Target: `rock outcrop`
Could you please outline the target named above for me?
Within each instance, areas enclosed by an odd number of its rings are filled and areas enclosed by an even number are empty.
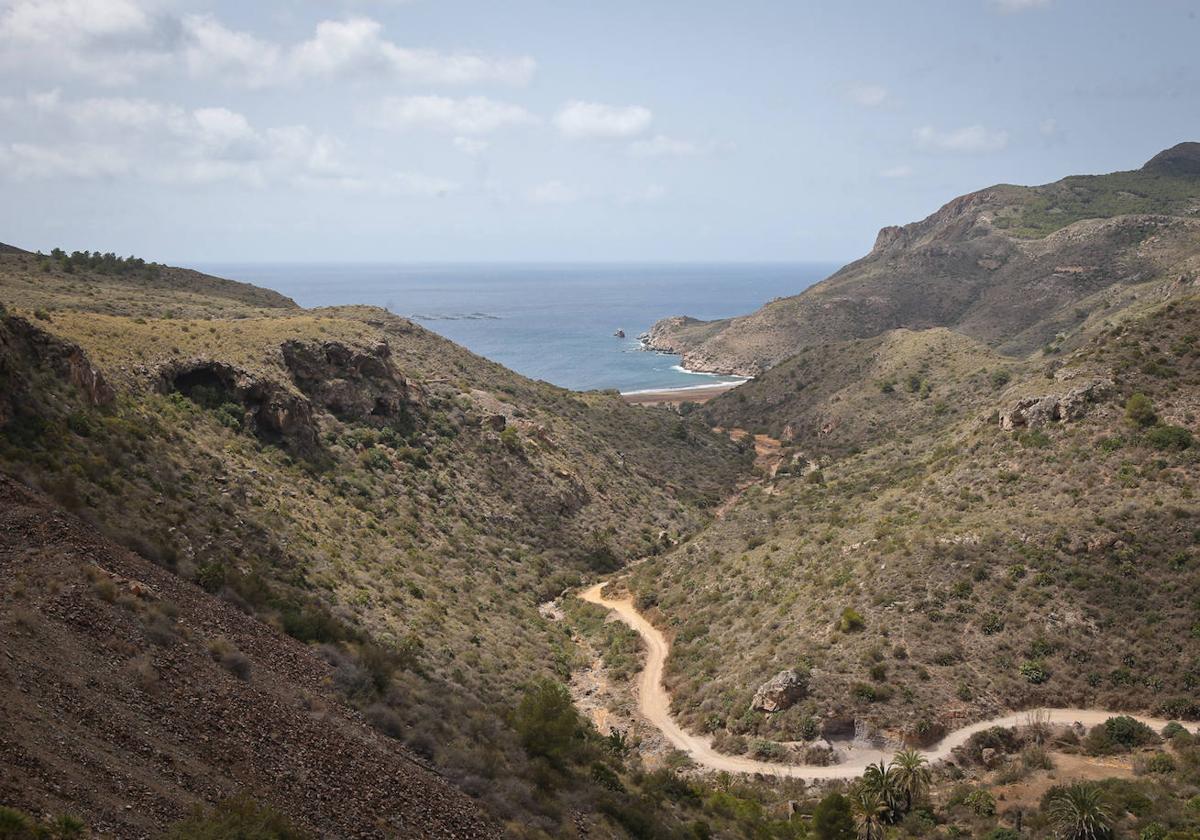
[[[1075,387],[1064,393],[1022,398],[999,417],[1000,427],[1006,430],[1025,428],[1035,429],[1054,423],[1061,423],[1081,419],[1086,413],[1088,408],[1109,393],[1114,385],[1110,379],[1095,379]]]
[[[287,341],[281,347],[284,362],[297,387],[318,406],[340,419],[373,422],[380,425],[410,423],[413,410],[420,406],[422,399],[417,385],[397,374],[390,362],[391,348],[384,341],[367,350],[332,341],[322,343],[298,341]]]
[[[94,366],[85,352],[78,345],[53,335],[30,321],[18,316],[2,316],[0,320],[0,425],[4,424],[20,407],[29,384],[26,378],[30,369],[43,369],[78,388],[90,404],[99,406],[111,403],[115,397],[114,392],[99,369]]]
[[[790,707],[807,693],[808,683],[807,675],[795,669],[788,669],[780,672],[758,688],[751,703],[753,709],[770,713],[782,711]]]
[[[244,410],[244,421],[248,429],[261,439],[280,444],[303,454],[314,452],[318,444],[318,432],[309,401],[280,383],[266,377],[258,376],[228,363],[205,359],[171,361],[157,370],[157,389],[163,393],[179,392],[201,404],[215,400],[241,405]]]

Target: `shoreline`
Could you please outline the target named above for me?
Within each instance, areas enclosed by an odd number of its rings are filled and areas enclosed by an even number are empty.
[[[700,404],[750,381],[748,378],[739,381],[688,386],[620,392],[620,396],[627,404],[649,406],[676,405],[685,402],[692,402]]]

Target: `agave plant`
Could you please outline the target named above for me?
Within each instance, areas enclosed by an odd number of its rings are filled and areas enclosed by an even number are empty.
[[[896,791],[904,797],[905,811],[910,811],[915,803],[921,800],[927,794],[931,781],[931,773],[926,759],[915,750],[904,750],[895,755],[893,763]]]
[[[1112,818],[1099,787],[1093,784],[1078,783],[1057,789],[1048,799],[1047,814],[1056,831],[1056,835],[1064,840],[1103,840],[1111,835]]]

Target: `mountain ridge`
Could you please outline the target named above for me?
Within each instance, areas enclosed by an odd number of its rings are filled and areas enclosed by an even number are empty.
[[[1082,299],[1110,289],[1120,294],[1128,287],[1157,278],[1200,273],[1194,242],[1200,223],[1200,179],[1195,168],[1200,144],[1184,143],[1156,155],[1142,169],[1102,176],[1072,176],[1042,187],[994,186],[955,198],[921,221],[882,228],[870,253],[795,296],[772,301],[752,314],[710,322],[678,317],[658,321],[645,335],[646,348],[680,354],[689,370],[755,376],[800,349],[825,342],[865,338],[893,328],[951,327],[1011,355],[1024,355],[1076,326],[1075,307]]]

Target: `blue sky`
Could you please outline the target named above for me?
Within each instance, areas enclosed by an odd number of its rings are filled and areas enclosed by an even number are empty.
[[[0,0],[0,239],[33,248],[97,248],[178,261],[267,260],[849,260],[867,251],[879,226],[919,219],[956,195],[997,182],[1042,183],[1067,174],[1134,168],[1163,147],[1200,138],[1200,17],[1196,3],[1177,0],[908,0],[904,2],[779,2],[348,0],[189,2],[182,0]]]

